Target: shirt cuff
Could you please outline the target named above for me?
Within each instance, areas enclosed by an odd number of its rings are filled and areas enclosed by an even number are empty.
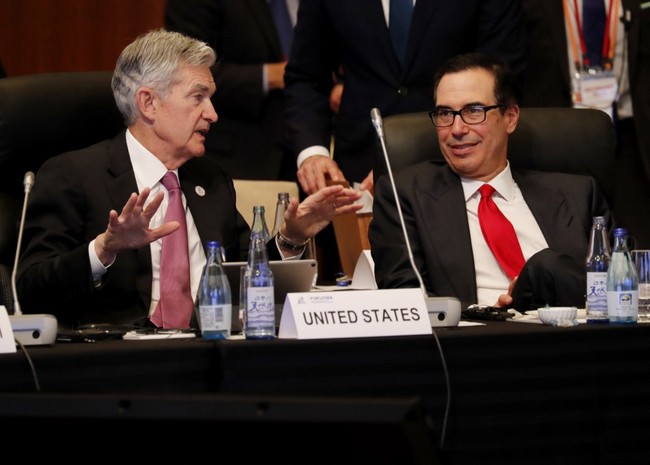
[[[114,263],[114,259],[106,268],[99,259],[96,253],[94,245],[96,240],[92,240],[89,245],[88,251],[90,262],[92,275],[95,286],[97,287],[101,284],[101,280],[103,276],[107,271],[110,266]]]
[[[263,64],[262,68],[263,74],[262,78],[263,88],[264,95],[268,95],[269,91],[268,72],[268,64]]]
[[[300,168],[301,164],[309,157],[318,155],[330,157],[330,154],[327,148],[324,146],[315,145],[317,146],[312,146],[308,147],[300,152],[297,158],[297,167]]]

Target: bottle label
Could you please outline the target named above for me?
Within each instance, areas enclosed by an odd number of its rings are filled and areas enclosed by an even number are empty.
[[[636,319],[638,312],[638,291],[634,290],[626,290],[622,291],[607,291],[608,313],[609,318],[621,318],[632,317]]]
[[[232,305],[230,304],[226,304],[222,305],[203,305],[199,306],[200,327],[201,331],[213,331],[230,330],[231,325]]]
[[[267,287],[248,287],[246,299],[246,326],[250,328],[269,327],[275,327],[275,313],[274,290],[272,285]]]
[[[607,292],[606,288],[607,272],[587,272],[586,306],[587,318],[596,317],[607,318]]]

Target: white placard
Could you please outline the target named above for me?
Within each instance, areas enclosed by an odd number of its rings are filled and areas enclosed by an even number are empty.
[[[287,293],[282,313],[278,337],[290,339],[318,339],[433,334],[424,298],[420,288],[410,289],[368,290],[355,290],[332,292]]]
[[[374,272],[374,262],[369,250],[363,250],[358,259],[355,267],[351,284],[351,289],[378,289],[375,279]]]
[[[5,306],[0,305],[0,353],[16,353],[16,343],[14,338],[13,329]]]

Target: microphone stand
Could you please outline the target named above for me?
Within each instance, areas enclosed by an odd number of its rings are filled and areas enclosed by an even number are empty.
[[[14,338],[22,345],[48,345],[54,343],[56,339],[58,328],[58,324],[56,319],[53,315],[45,314],[35,314],[23,315],[19,301],[16,286],[16,279],[23,234],[28,198],[34,183],[34,173],[30,171],[25,174],[24,181],[24,197],[23,206],[20,218],[17,243],[14,264],[11,277],[11,283],[13,295],[14,310],[14,314],[9,316],[14,334]]]

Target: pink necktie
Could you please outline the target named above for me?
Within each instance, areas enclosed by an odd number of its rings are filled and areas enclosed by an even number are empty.
[[[178,221],[181,225],[175,232],[163,237],[160,266],[160,300],[150,319],[156,326],[166,328],[189,328],[194,305],[191,297],[187,229],[185,214],[182,202],[182,194],[177,177],[174,172],[168,171],[163,177],[161,181],[168,191],[168,206],[163,222]]]
[[[492,199],[492,194],[496,191],[493,187],[485,183],[479,190],[481,197],[478,209],[479,221],[483,235],[488,245],[502,268],[511,280],[518,276],[525,262],[521,248],[512,225],[498,208]]]

